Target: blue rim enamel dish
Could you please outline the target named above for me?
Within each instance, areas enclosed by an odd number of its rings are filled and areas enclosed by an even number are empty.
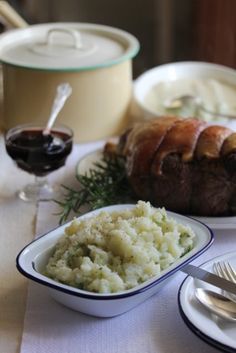
[[[215,291],[221,291],[216,288],[201,281],[194,279],[189,276],[187,276],[180,286],[178,293],[178,304],[180,313],[183,320],[187,327],[197,336],[208,344],[222,351],[232,353],[236,351],[235,323],[220,319],[213,315],[198,302],[193,293],[197,287],[201,287],[214,290]],[[213,273],[213,264],[217,262],[226,261],[231,263],[235,268],[236,264],[236,252],[234,251],[214,258],[199,266]]]
[[[156,293],[172,278],[174,274],[184,266],[199,256],[211,246],[214,238],[212,230],[204,224],[191,218],[168,211],[167,215],[173,218],[178,222],[191,227],[196,235],[194,242],[194,248],[189,252],[179,259],[159,275],[148,280],[138,286],[128,290],[120,292],[108,294],[103,294],[86,291],[60,283],[42,274],[48,260],[52,253],[56,243],[63,234],[65,228],[70,222],[63,225],[43,235],[30,243],[21,250],[16,259],[16,266],[20,273],[26,277],[48,288],[52,297],[59,302],[75,310],[91,315],[101,317],[112,317],[123,313],[133,308]],[[77,218],[80,219],[95,216],[103,210],[110,212],[119,211],[132,208],[136,205],[115,205],[89,212]]]

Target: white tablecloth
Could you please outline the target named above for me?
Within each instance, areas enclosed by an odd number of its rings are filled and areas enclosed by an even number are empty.
[[[161,291],[136,308],[120,316],[106,319],[91,317],[71,310],[55,302],[49,295],[46,288],[31,282],[29,288],[21,349],[21,353],[111,353],[191,353],[213,353],[217,350],[202,341],[186,327],[179,313],[177,301],[177,295],[178,289],[185,275],[180,272]],[[199,264],[216,256],[236,249],[236,230],[221,231],[215,231],[215,240],[211,248],[193,263]],[[59,182],[63,181],[69,185],[75,184],[74,171],[76,163],[83,154],[100,146],[100,143],[76,146],[68,161],[67,166],[50,178]],[[57,206],[53,203],[42,202],[39,206],[37,220],[37,235],[42,234],[56,226],[59,218],[54,215]]]

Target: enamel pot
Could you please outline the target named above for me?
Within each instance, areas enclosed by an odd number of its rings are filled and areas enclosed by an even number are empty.
[[[122,30],[107,26],[84,23],[52,23],[35,25],[9,31],[0,36],[0,56],[3,72],[3,120],[5,128],[9,128],[18,124],[31,122],[46,123],[50,112],[57,85],[63,82],[68,82],[72,88],[72,93],[58,117],[59,122],[68,125],[73,129],[76,143],[100,139],[118,134],[127,126],[129,117],[129,108],[132,92],[132,60],[139,50],[139,43],[134,36]]]

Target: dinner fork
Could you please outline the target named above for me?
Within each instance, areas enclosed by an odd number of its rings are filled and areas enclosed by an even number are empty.
[[[236,271],[229,262],[216,262],[218,263],[214,263],[213,268],[216,274],[221,277],[226,279],[234,283],[236,283]],[[236,301],[236,295],[226,292],[225,294],[233,300]]]

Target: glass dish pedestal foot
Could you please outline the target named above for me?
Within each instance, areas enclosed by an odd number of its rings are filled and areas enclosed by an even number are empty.
[[[34,183],[28,184],[21,190],[18,193],[18,197],[22,200],[27,202],[48,201],[52,199],[54,190],[52,186],[48,184],[47,179],[44,177],[36,177]]]

